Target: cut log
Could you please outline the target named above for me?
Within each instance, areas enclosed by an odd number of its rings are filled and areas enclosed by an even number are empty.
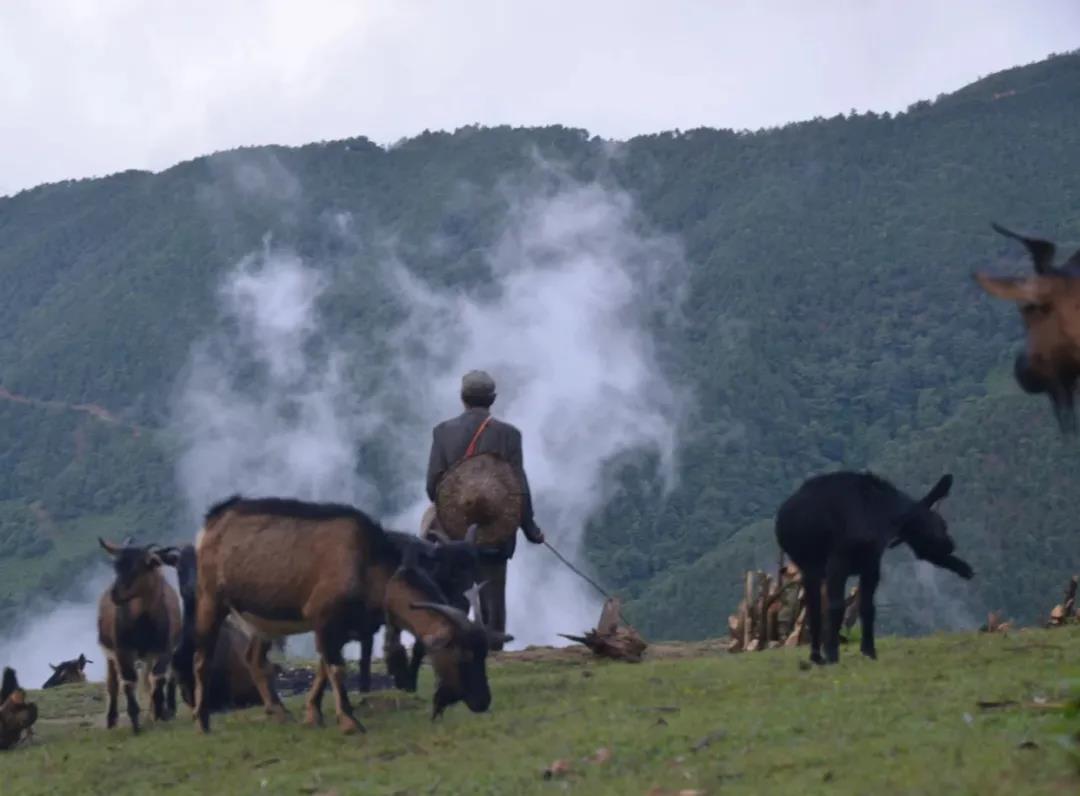
[[[994,633],[999,632],[1003,633],[1011,628],[1011,623],[1004,620],[1003,615],[999,612],[989,612],[986,623],[979,628],[980,632]]]
[[[1074,575],[1067,585],[1062,603],[1057,605],[1051,610],[1047,626],[1053,627],[1080,622],[1080,616],[1076,609],[1076,600],[1078,585],[1080,581],[1080,576]]]
[[[599,656],[630,662],[641,662],[647,643],[633,627],[624,622],[621,615],[621,601],[613,596],[605,602],[597,628],[586,632],[584,636],[575,636],[564,634],[558,634],[562,637],[583,644]]]

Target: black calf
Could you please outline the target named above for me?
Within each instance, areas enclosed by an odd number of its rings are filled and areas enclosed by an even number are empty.
[[[803,572],[811,639],[811,660],[816,663],[836,663],[839,658],[839,631],[843,616],[846,581],[850,575],[859,575],[862,654],[876,659],[874,639],[874,594],[880,578],[880,561],[886,549],[906,542],[918,557],[970,579],[974,573],[968,564],[953,554],[955,547],[943,518],[934,510],[937,503],[948,495],[953,477],[945,474],[926,496],[916,501],[883,479],[870,473],[836,472],[810,478],[780,506],[776,519],[776,536],[781,548]],[[821,583],[825,580],[828,599],[828,633],[825,643],[825,659],[821,655]]]

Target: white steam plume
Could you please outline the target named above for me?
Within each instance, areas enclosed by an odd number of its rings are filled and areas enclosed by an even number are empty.
[[[604,465],[620,454],[640,449],[657,453],[666,485],[672,483],[682,396],[663,377],[648,326],[675,309],[684,274],[681,250],[671,239],[643,234],[629,196],[594,185],[580,185],[546,170],[542,187],[509,191],[506,226],[487,258],[491,277],[474,294],[427,285],[390,257],[368,285],[402,308],[399,325],[387,329],[379,345],[392,353],[389,364],[333,337],[319,314],[318,300],[330,284],[330,271],[269,247],[242,262],[226,280],[220,295],[228,330],[196,349],[176,406],[175,426],[185,443],[177,475],[193,515],[232,492],[345,501],[373,510],[376,481],[407,484],[410,497],[390,524],[416,531],[425,504],[424,478],[432,425],[462,410],[457,396],[461,374],[474,367],[488,370],[497,380],[499,396],[494,413],[523,430],[525,462],[539,521],[550,539],[566,556],[579,561],[585,525],[614,493]],[[599,613],[598,596],[543,549],[520,539],[508,578],[508,630],[522,643],[559,643],[558,632],[578,632],[594,625]],[[366,471],[357,451],[369,441],[393,451],[392,474]]]
[[[320,324],[316,303],[328,284],[327,277],[288,252],[273,251],[267,246],[261,253],[244,259],[228,277],[219,293],[227,330],[197,347],[174,413],[174,426],[184,444],[178,465],[179,484],[195,519],[212,504],[237,491],[247,496],[280,495],[313,500],[335,500],[364,505],[371,496],[371,486],[357,475],[357,442],[370,433],[369,420],[345,376],[343,352],[320,344]]]
[[[672,240],[636,232],[634,207],[626,194],[558,178],[537,191],[511,191],[509,221],[488,262],[494,289],[482,298],[425,285],[400,266],[391,269],[392,282],[410,312],[395,336],[397,381],[416,400],[417,418],[424,420],[408,444],[420,499],[401,516],[414,529],[426,504],[422,483],[432,424],[462,410],[458,397],[461,374],[476,367],[493,374],[499,395],[492,412],[522,430],[525,467],[534,497],[536,515],[549,540],[566,556],[580,563],[586,522],[613,497],[613,485],[605,476],[605,464],[626,451],[643,450],[658,453],[667,487],[673,482],[676,432],[683,400],[663,376],[645,320],[654,314],[678,309],[669,286],[683,284],[682,251]],[[516,636],[515,645],[560,643],[558,632],[577,633],[595,625],[599,614],[599,595],[546,551],[520,537],[508,574],[508,630]]]

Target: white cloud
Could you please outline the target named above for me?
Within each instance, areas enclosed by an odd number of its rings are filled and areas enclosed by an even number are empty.
[[[268,0],[242,3],[61,0],[47,3],[4,3],[0,15],[0,196],[45,181],[106,174],[129,168],[161,169],[183,159],[247,144],[294,144],[363,134],[383,144],[428,129],[451,129],[466,124],[567,124],[615,139],[665,129],[711,126],[754,128],[855,109],[899,110],[912,102],[955,89],[987,73],[1080,46],[1080,4],[1067,0],[1022,4],[1000,0],[933,2],[835,2],[829,5],[794,2],[590,2],[503,3],[481,0],[437,3]]]

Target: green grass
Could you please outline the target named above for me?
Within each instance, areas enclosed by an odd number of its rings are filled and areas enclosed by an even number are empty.
[[[370,696],[358,712],[369,733],[346,738],[336,730],[329,697],[326,728],[271,724],[258,709],[215,717],[210,737],[197,736],[184,706],[179,720],[132,735],[122,710],[118,730],[102,730],[103,685],[95,684],[31,693],[42,711],[33,743],[0,756],[0,781],[3,793],[203,793],[528,794],[532,793],[645,794],[652,788],[697,789],[705,793],[1041,794],[1078,792],[1080,781],[1059,714],[1041,703],[1063,701],[1080,659],[1080,627],[991,635],[973,633],[880,641],[878,662],[866,661],[846,646],[840,666],[803,670],[806,648],[731,655],[707,644],[655,647],[656,658],[637,665],[594,660],[576,650],[505,656],[490,668],[494,701],[490,713],[476,716],[457,704],[437,723],[428,719],[432,672],[424,667],[419,696],[388,692]],[[570,773],[546,780],[543,770],[558,758],[570,761]],[[584,761],[602,747],[611,750],[611,761],[598,764]],[[1017,705],[980,709],[979,700],[1016,701]],[[299,718],[301,697],[288,700]]]

